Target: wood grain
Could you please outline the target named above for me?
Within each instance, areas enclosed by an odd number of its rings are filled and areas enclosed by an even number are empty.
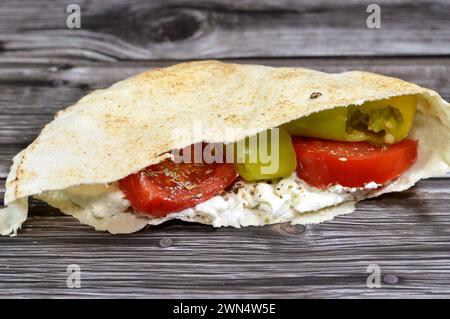
[[[377,1],[382,11],[382,24],[380,29],[368,29],[366,25],[368,1],[362,1],[259,1],[250,0],[238,1],[225,0],[217,1],[158,0],[148,1],[78,1],[82,12],[81,29],[70,30],[66,28],[66,7],[69,2],[62,0],[26,0],[19,3],[12,0],[3,0],[0,5],[0,58],[6,62],[22,62],[68,60],[81,61],[102,61],[164,59],[198,59],[209,58],[343,56],[390,56],[394,55],[411,56],[423,55],[432,56],[450,54],[450,3],[444,0],[426,1],[403,0],[399,1]]]
[[[443,189],[442,180],[421,181],[415,188],[397,195],[387,195],[360,203],[355,214],[338,218],[334,222],[311,226],[282,227],[276,226],[239,229],[215,229],[201,225],[173,223],[151,228],[133,235],[112,236],[92,231],[89,227],[80,225],[69,216],[48,216],[48,207],[34,206],[32,217],[24,226],[18,238],[0,238],[0,297],[16,296],[27,297],[204,297],[274,298],[285,297],[425,297],[448,297],[450,293],[450,242],[450,220],[446,211],[450,194],[449,189]],[[395,275],[399,283],[390,284],[387,276],[379,290],[366,288],[367,266],[374,263],[380,266],[382,276]],[[66,285],[66,267],[70,264],[79,264],[82,270],[82,289],[68,289]],[[161,247],[160,241],[169,238],[172,242],[171,247]]]

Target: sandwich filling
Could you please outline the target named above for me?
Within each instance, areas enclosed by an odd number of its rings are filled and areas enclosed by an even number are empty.
[[[0,235],[15,234],[28,217],[28,197],[41,200],[97,230],[104,230],[114,233],[132,233],[150,224],[158,224],[172,218],[221,226],[236,226],[263,225],[285,221],[295,224],[320,223],[353,211],[355,201],[407,189],[421,179],[447,174],[450,166],[450,105],[435,92],[401,80],[359,71],[330,74],[299,68],[276,68],[255,65],[227,64],[216,61],[199,61],[178,64],[167,68],[151,70],[117,83],[107,89],[94,91],[57,115],[54,121],[45,126],[35,141],[15,156],[5,185],[4,208],[0,208]]]
[[[170,219],[195,220],[218,226],[232,226],[261,225],[295,220],[296,216],[367,197],[378,189],[396,179],[415,163],[417,156],[418,141],[407,138],[413,122],[417,102],[415,96],[401,96],[393,98],[333,109],[314,113],[271,130],[258,134],[253,143],[250,137],[222,148],[209,144],[193,145],[178,152],[186,160],[181,162],[173,157],[134,173],[115,183],[103,185],[89,185],[72,187],[64,191],[64,195],[77,205],[90,212],[94,218],[100,219],[128,213],[147,217],[152,225]],[[202,158],[195,162],[195,151],[198,147],[204,156],[206,150],[216,161],[212,161]]]
[[[149,224],[158,224],[171,219],[179,219],[187,221],[198,221],[218,227],[225,226],[239,227],[253,225],[263,225],[291,221],[301,214],[317,211],[327,207],[338,205],[345,202],[351,202],[365,197],[376,189],[379,185],[373,181],[360,188],[337,185],[331,186],[327,189],[320,189],[310,185],[299,178],[296,171],[288,177],[276,180],[253,182],[238,181],[227,191],[221,195],[217,195],[193,207],[170,213],[164,216],[157,216],[134,211],[126,197],[117,184],[91,186],[87,187],[73,187],[64,191],[64,195],[74,203],[90,213],[93,218],[97,219],[112,218],[124,213],[132,213],[138,216],[149,218]],[[97,194],[93,195],[92,189]]]

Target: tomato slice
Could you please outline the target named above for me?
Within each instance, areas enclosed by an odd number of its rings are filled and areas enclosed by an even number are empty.
[[[331,185],[338,184],[348,187],[362,187],[366,184],[373,181],[379,184],[384,184],[391,180],[396,178],[408,169],[417,160],[417,153],[418,141],[407,139],[393,145],[381,147],[370,144],[366,142],[345,142],[303,137],[293,137],[293,143],[297,158],[297,172],[300,178],[304,180],[308,183],[316,187],[325,188]]]
[[[175,163],[170,160],[166,160],[158,164],[150,166],[139,172],[131,175],[119,181],[119,187],[125,194],[131,205],[135,211],[152,215],[162,217],[172,212],[176,212],[196,205],[209,199],[222,191],[233,182],[238,175],[233,164],[219,163],[205,164],[207,163]]]

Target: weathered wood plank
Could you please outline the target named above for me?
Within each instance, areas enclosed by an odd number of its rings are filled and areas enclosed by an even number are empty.
[[[62,61],[101,61],[167,59],[185,59],[237,57],[294,57],[319,56],[450,55],[450,2],[443,0],[423,1],[403,0],[394,2],[385,0],[376,2],[381,6],[382,28],[369,30],[366,25],[368,1],[356,0],[342,2],[332,1],[256,1],[252,0],[238,1],[227,0],[194,2],[185,0],[153,1],[136,0],[130,1],[78,1],[82,11],[81,30],[70,30],[66,28],[66,11],[67,1],[57,0],[21,1],[3,0],[0,5],[0,60],[7,62]]]
[[[131,235],[113,236],[93,231],[88,227],[79,225],[73,218],[62,216],[45,217],[49,209],[39,205],[32,209],[32,216],[17,238],[0,238],[0,296],[24,296],[169,297],[303,297],[422,297],[427,296],[450,297],[450,241],[450,218],[443,209],[450,196],[446,180],[421,181],[415,188],[399,195],[388,195],[362,202],[354,214],[337,218],[334,222],[304,227],[272,227],[236,229],[216,229],[199,225],[170,223]],[[389,274],[397,276],[398,283],[392,284],[392,279],[385,278],[380,289],[367,289],[366,284],[366,267],[373,263],[380,265],[382,276]],[[70,264],[79,264],[82,270],[82,289],[66,289],[66,267]],[[160,239],[171,238],[173,245],[161,248]]]
[[[107,87],[113,83],[127,77],[151,68],[166,66],[175,62],[160,62],[135,63],[129,62],[115,63],[113,68],[109,63],[98,63],[94,65],[83,66],[33,65],[12,66],[0,65],[0,177],[6,177],[12,156],[23,148],[36,137],[41,128],[48,122],[52,120],[55,112],[75,102],[81,97],[94,89]],[[349,59],[299,59],[229,60],[235,62],[256,63],[275,66],[294,66],[311,68],[329,72],[339,72],[358,69],[399,77],[431,88],[441,93],[444,98],[450,101],[450,58],[421,59],[415,58],[407,59],[390,58],[376,59],[353,58]]]
[[[2,91],[0,111],[10,114],[16,112],[23,112],[22,108],[30,108],[29,112],[35,108],[39,108],[38,113],[55,111],[55,107],[48,107],[49,100],[58,103],[70,103],[92,90],[106,87],[117,81],[152,68],[169,66],[178,63],[173,61],[165,61],[161,62],[129,62],[107,63],[97,63],[89,65],[74,65],[40,64],[34,65],[22,64],[16,65],[0,64],[0,87]],[[342,72],[350,70],[365,70],[397,77],[429,87],[439,92],[445,97],[450,97],[450,81],[448,75],[450,68],[450,58],[379,58],[375,59],[359,58],[316,58],[294,59],[267,59],[223,60],[229,62],[278,66],[303,67],[315,69],[327,72]]]
[[[29,94],[33,93],[37,96],[41,96],[50,89],[54,92],[59,91],[61,97],[57,101],[68,95],[71,99],[71,89],[78,89],[85,92],[98,88],[103,88],[115,82],[143,71],[157,67],[164,67],[179,63],[174,61],[96,63],[71,65],[54,63],[46,64],[11,64],[0,63],[0,84],[5,97],[16,93],[13,88],[18,87],[23,91],[23,87],[29,87],[25,93]],[[450,57],[420,58],[371,58],[352,57],[348,58],[257,59],[224,59],[223,61],[238,63],[259,64],[273,66],[305,67],[327,72],[342,72],[350,70],[364,70],[398,77],[427,86],[440,92],[445,96],[450,96],[448,74],[450,67]],[[22,99],[17,100],[5,100],[10,103],[14,102],[22,106]],[[41,97],[45,101],[49,97]]]

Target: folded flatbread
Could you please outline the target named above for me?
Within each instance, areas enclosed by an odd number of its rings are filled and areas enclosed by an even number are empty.
[[[6,183],[5,208],[0,211],[0,231],[2,235],[15,234],[27,217],[28,197],[34,196],[89,225],[113,233],[128,233],[136,231],[150,224],[158,224],[172,218],[221,226],[244,226],[286,222],[297,224],[319,223],[353,211],[355,199],[349,198],[337,203],[332,201],[325,207],[309,212],[269,216],[259,206],[245,211],[203,211],[199,213],[195,210],[170,214],[165,219],[124,212],[113,214],[94,214],[92,205],[87,208],[79,205],[65,190],[81,185],[109,185],[150,165],[158,163],[169,156],[168,152],[199,142],[224,143],[233,142],[318,111],[403,95],[419,95],[418,110],[410,136],[419,140],[418,160],[410,169],[396,180],[364,197],[405,190],[421,179],[445,174],[450,169],[450,106],[434,91],[394,78],[358,71],[331,74],[300,68],[276,68],[264,66],[230,64],[213,61],[203,61],[178,64],[167,68],[151,70],[117,83],[107,89],[94,91],[63,111],[59,112],[54,120],[46,125],[35,141],[14,157],[13,164]],[[174,136],[173,131],[181,129],[188,132],[193,131],[194,123],[201,123],[203,133],[194,140],[188,135]],[[224,135],[232,127],[237,134]],[[313,92],[320,92],[319,98],[311,98]]]

